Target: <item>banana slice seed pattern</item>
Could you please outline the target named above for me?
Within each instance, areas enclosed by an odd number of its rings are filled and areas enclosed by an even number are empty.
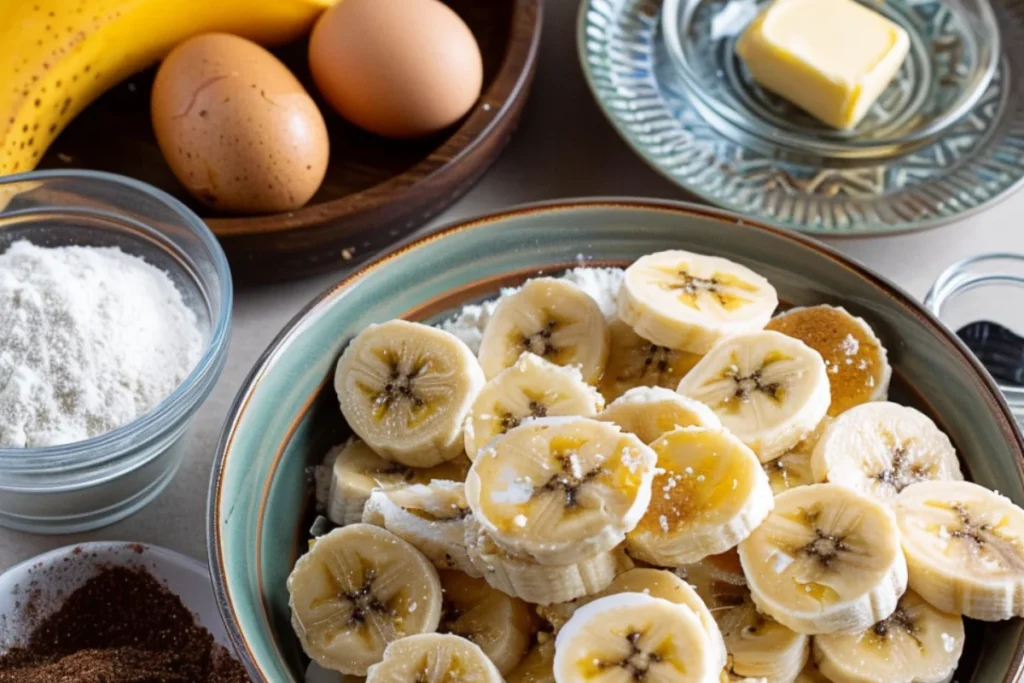
[[[657,269],[667,276],[661,285],[667,289],[678,292],[678,301],[691,308],[700,310],[701,295],[709,295],[724,311],[733,312],[752,302],[751,298],[743,295],[757,293],[758,287],[735,276],[715,271],[710,277],[701,277],[692,274],[683,266],[675,268],[658,267]]]
[[[915,483],[933,478],[931,473],[935,466],[928,466],[920,459],[914,457],[913,439],[909,439],[901,441],[890,432],[885,432],[882,438],[882,446],[885,450],[886,456],[882,458],[883,466],[881,470],[869,474],[876,481],[893,489],[895,493],[899,493],[908,486]]]

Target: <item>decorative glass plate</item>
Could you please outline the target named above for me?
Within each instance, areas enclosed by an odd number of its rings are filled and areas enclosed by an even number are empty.
[[[991,11],[1002,30],[1002,41],[981,42],[988,5],[958,0],[889,0],[881,5],[913,34],[915,48],[896,80],[854,134],[826,130],[803,113],[753,85],[732,52],[733,39],[763,0],[664,0],[606,0],[583,0],[579,16],[578,45],[585,76],[601,108],[625,140],[651,165],[685,189],[716,205],[788,228],[829,235],[858,235],[930,228],[967,215],[1007,195],[1024,180],[1024,5],[1014,0],[995,0]],[[666,41],[662,24],[663,11],[672,38]],[[999,62],[995,69],[985,69],[989,59]],[[993,45],[1001,45],[1000,54],[989,53]],[[968,111],[957,118],[958,107]]]

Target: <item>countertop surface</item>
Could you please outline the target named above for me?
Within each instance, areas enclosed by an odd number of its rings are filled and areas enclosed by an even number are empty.
[[[547,0],[545,25],[537,77],[522,123],[501,159],[474,189],[424,229],[431,229],[456,220],[526,202],[571,197],[625,195],[686,200],[690,197],[647,167],[620,140],[594,103],[579,70],[574,41],[575,0]],[[187,458],[175,480],[155,502],[126,520],[100,530],[69,536],[37,536],[0,529],[0,570],[51,548],[87,540],[124,540],[158,544],[206,561],[205,516],[209,473],[222,422],[236,392],[254,362],[277,333],[308,301],[341,277],[340,272],[298,282],[236,291],[233,335],[226,367],[218,385],[190,428]],[[1020,215],[1024,214],[1024,191],[969,218],[943,228],[916,234],[883,238],[830,240],[831,245],[884,275],[920,299],[946,265],[971,255],[994,250],[1024,253],[1024,231],[1019,230]]]

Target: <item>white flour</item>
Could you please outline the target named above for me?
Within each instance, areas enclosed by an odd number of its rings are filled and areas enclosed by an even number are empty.
[[[565,273],[562,278],[578,286],[595,300],[606,318],[614,318],[617,308],[617,296],[624,277],[624,270],[617,268],[576,268]],[[501,291],[501,295],[496,299],[477,305],[466,306],[453,318],[442,322],[440,327],[456,336],[466,343],[474,354],[478,353],[484,330],[500,299],[516,292],[519,288],[506,288]]]
[[[201,356],[204,340],[194,315],[168,276],[161,270],[116,248],[69,247],[46,249],[19,240],[0,256],[0,448],[40,447],[64,444],[97,436],[125,424],[151,410],[186,378]]]

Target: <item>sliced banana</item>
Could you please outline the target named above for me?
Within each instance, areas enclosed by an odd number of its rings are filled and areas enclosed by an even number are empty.
[[[610,337],[610,347],[607,365],[598,387],[607,401],[614,401],[631,389],[642,386],[675,389],[684,375],[700,360],[701,355],[654,344],[640,336],[625,322],[615,319],[609,323]]]
[[[699,563],[705,566],[715,580],[721,581],[738,586],[746,586],[746,580],[740,560],[737,549],[733,548],[723,553],[708,556]]]
[[[549,278],[538,278],[529,281],[515,293],[501,299],[491,317],[483,334],[479,354],[480,363],[488,379],[494,378],[503,370],[513,365],[523,352],[530,352],[559,366],[577,366],[587,382],[594,384],[600,379],[608,358],[609,334],[607,322],[597,302],[577,286],[566,281]]]
[[[393,320],[382,324],[369,326],[354,338],[338,361],[334,383],[342,413],[352,430],[382,457],[412,467],[429,467],[460,456],[463,448],[463,424],[474,400],[485,382],[483,372],[467,346],[452,334],[422,324]]]
[[[509,596],[493,588],[482,579],[472,578],[458,571],[441,571],[440,577],[444,595],[444,605],[439,631],[459,635],[478,645],[503,675],[508,674],[524,657],[530,645],[533,623],[533,611],[524,601]]]
[[[555,652],[555,639],[550,633],[540,632],[537,636],[537,641],[517,667],[506,677],[506,683],[555,683],[553,668]]]
[[[796,633],[758,610],[753,602],[748,589],[716,578],[716,571],[705,561],[685,568],[685,577],[714,615],[720,628],[728,655],[726,670],[734,680],[763,679],[771,683],[789,683],[795,679],[808,660],[810,649],[810,637]]]
[[[891,615],[907,584],[907,565],[900,547],[900,534],[892,512],[880,502],[836,484],[818,484],[788,490],[775,498],[775,508],[763,524],[739,545],[739,554],[755,604],[764,612],[798,633],[815,634],[862,630]]]
[[[837,483],[882,500],[892,500],[907,486],[923,480],[962,480],[957,454],[948,437],[926,416],[915,409],[888,402],[874,402],[857,406],[842,414],[830,424],[815,447],[811,460],[812,472],[816,480]]]
[[[477,577],[481,576],[471,562],[465,544],[465,519],[469,513],[464,484],[460,482],[434,480],[428,484],[401,485],[373,491],[363,511],[362,521],[384,528],[411,544],[424,555],[439,569],[455,569]]]
[[[656,455],[633,434],[624,433],[615,425],[581,417],[535,419],[507,432],[479,453],[466,479],[466,497],[477,521],[502,548],[515,555],[530,557],[543,564],[570,565],[613,549],[636,526],[649,502]]]
[[[471,516],[467,521],[467,543],[470,559],[491,586],[507,594],[533,604],[544,605],[565,602],[601,591],[619,574],[632,568],[634,564],[620,547],[571,564],[557,566],[540,564],[531,558],[511,555],[498,546]]]
[[[719,417],[723,425],[754,450],[763,463],[783,454],[815,429],[828,410],[830,398],[826,370],[820,354],[800,341],[775,332],[756,332],[728,338],[714,347],[681,382],[678,392],[709,405]]]
[[[606,683],[716,683],[721,670],[714,652],[708,645],[708,636],[696,614],[688,607],[640,593],[620,593],[593,601],[576,611],[556,637],[554,671],[556,683],[585,683],[591,681]]]
[[[784,454],[776,459],[763,463],[764,469],[768,476],[774,494],[777,495],[789,489],[816,483],[811,466],[811,458],[815,447],[824,431],[833,420],[826,416],[819,424],[817,428]]]
[[[672,390],[660,387],[637,387],[626,392],[616,399],[602,412],[598,415],[597,419],[619,425],[625,431],[635,434],[645,443],[649,444],[664,434],[678,427],[696,426],[715,429],[721,427],[721,422],[710,408],[699,402],[681,395]]]
[[[836,416],[857,405],[886,398],[891,375],[886,350],[871,328],[864,320],[849,313],[841,307],[819,305],[811,307],[791,309],[777,316],[768,323],[766,328],[799,339],[821,354],[828,369],[831,391],[830,416]]]
[[[382,660],[386,645],[407,635],[435,631],[441,618],[442,592],[437,572],[427,559],[412,546],[388,531],[372,525],[354,524],[333,531],[317,539],[309,552],[300,557],[287,580],[293,627],[306,654],[320,665],[346,674],[365,675],[369,667]]]
[[[503,683],[503,678],[491,661],[477,645],[462,637],[449,634],[426,633],[405,637],[388,645],[382,661],[369,669],[365,683]]]
[[[670,571],[650,568],[635,568],[618,575],[603,591],[591,596],[585,596],[571,602],[539,607],[536,612],[551,624],[556,635],[580,608],[596,599],[622,593],[640,593],[688,607],[696,614],[707,634],[709,655],[717,659],[720,669],[726,665],[726,649],[717,622],[706,602],[689,583]]]
[[[776,291],[766,279],[749,269],[726,259],[680,251],[664,251],[641,257],[628,268],[619,295],[618,316],[642,337],[658,345],[699,354],[705,353],[724,337],[762,329],[769,320],[778,303]]]
[[[817,668],[811,660],[800,673],[795,680],[794,683],[833,683],[823,675]]]
[[[911,590],[901,597],[894,614],[858,633],[821,635],[814,638],[814,659],[820,672],[834,683],[874,683],[881,680],[890,683],[941,683],[951,680],[964,646],[965,634],[963,618],[936,610]]]
[[[577,368],[559,366],[525,351],[513,365],[503,370],[487,383],[478,395],[465,426],[465,450],[472,461],[479,451],[494,438],[518,426],[524,419],[553,416],[579,416],[594,417],[604,406],[604,400],[600,393],[585,381]]]
[[[344,445],[332,448],[329,492],[326,498],[326,510],[328,518],[337,525],[343,525],[361,522],[364,507],[373,489],[413,483],[425,484],[435,479],[457,481],[463,481],[471,463],[465,456],[460,456],[431,468],[413,468],[383,459],[362,440],[352,437]]]
[[[632,556],[655,565],[673,567],[698,561],[709,555],[725,552],[747,537],[768,515],[774,502],[768,479],[754,453],[728,431],[686,426],[665,434],[650,446],[657,455],[658,470],[653,482],[650,504],[640,522],[627,536],[627,548]]]
[[[962,481],[928,481],[908,486],[896,499],[894,505],[909,569],[911,588],[927,601],[941,611],[987,621],[996,621],[1024,615],[1024,511],[1005,497],[976,484]]]

